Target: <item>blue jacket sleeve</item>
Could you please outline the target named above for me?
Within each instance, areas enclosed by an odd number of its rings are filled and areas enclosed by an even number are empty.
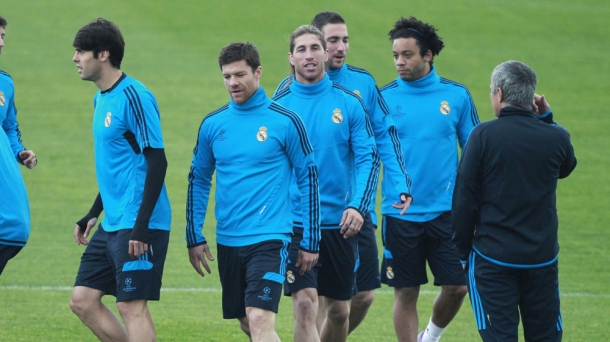
[[[205,119],[200,127],[197,142],[193,152],[192,162],[188,178],[187,200],[186,207],[186,218],[187,222],[186,229],[186,237],[187,247],[190,248],[207,243],[203,233],[203,226],[205,219],[210,192],[212,176],[215,169],[215,159],[211,147],[211,143],[207,138],[207,134],[205,128]]]
[[[479,210],[479,197],[482,172],[480,144],[475,130],[470,137],[470,139],[462,155],[458,168],[452,203],[452,211],[453,231],[452,240],[458,251],[461,262],[465,264],[472,247],[472,239],[475,233],[478,220]]]
[[[397,131],[394,125],[389,109],[377,87],[375,85],[369,111],[370,120],[374,131],[377,148],[386,173],[390,176],[396,192],[396,197],[398,201],[401,194],[411,195],[411,180],[406,171],[405,165],[405,161]]]
[[[380,161],[374,137],[374,133],[369,120],[364,104],[361,101],[352,103],[349,113],[350,135],[350,144],[354,157],[355,165],[356,183],[355,192],[352,200],[348,206],[357,210],[364,216],[368,213],[372,198],[377,189],[378,178],[380,169]]]
[[[474,127],[480,123],[480,120],[473,100],[469,92],[466,90],[465,98],[464,109],[460,114],[461,114],[457,129],[459,145],[463,151],[468,140],[470,134]]]
[[[313,253],[319,252],[319,243],[321,238],[320,225],[320,203],[318,185],[318,171],[314,159],[313,149],[307,136],[304,124],[297,114],[291,117],[293,125],[289,125],[286,135],[286,150],[294,171],[294,175],[301,195],[301,200],[303,229],[303,236],[299,248],[302,250]]]
[[[22,144],[21,135],[16,118],[17,112],[14,102],[14,91],[12,96],[6,100],[8,106],[6,119],[2,123],[2,127],[6,134],[8,138],[14,155],[17,161],[21,164],[24,162],[18,157],[18,153],[26,149]]]

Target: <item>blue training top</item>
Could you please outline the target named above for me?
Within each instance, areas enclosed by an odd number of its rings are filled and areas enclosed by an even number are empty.
[[[94,98],[93,132],[97,179],[104,209],[104,217],[102,224],[105,231],[114,231],[133,228],[141,205],[148,164],[143,154],[144,148],[164,148],[160,122],[160,114],[155,97],[143,84],[131,77],[124,74],[112,88],[105,91],[98,91]],[[170,230],[171,222],[171,210],[165,184],[164,184],[149,222],[149,229]]]
[[[207,243],[202,231],[206,213],[213,174],[216,170],[215,213],[217,224],[216,239],[219,244],[234,247],[250,245],[274,239],[290,241],[293,227],[290,209],[290,194],[291,176],[297,192],[296,200],[303,209],[304,236],[299,249],[311,252],[319,252],[320,230],[320,217],[317,168],[314,162],[314,154],[303,123],[298,115],[268,98],[263,88],[259,88],[244,104],[237,104],[231,99],[228,104],[207,115],[201,124],[188,178],[186,241],[188,248]]]
[[[319,173],[319,180],[321,211],[321,229],[341,229],[339,224],[346,208],[350,207],[359,211],[363,216],[367,214],[375,191],[379,173],[379,158],[372,129],[363,103],[360,98],[345,88],[331,81],[327,75],[318,83],[310,85],[300,83],[293,78],[291,84],[276,95],[273,99],[299,114],[305,124],[315,152]],[[297,228],[303,225],[303,211],[298,200],[299,195],[298,188],[294,185],[291,187],[294,223]]]
[[[430,221],[444,212],[451,210],[452,198],[458,162],[457,141],[463,150],[472,129],[480,122],[470,93],[464,85],[439,77],[433,65],[430,73],[421,79],[411,82],[404,81],[400,77],[382,88],[381,92],[390,110],[400,138],[407,170],[413,182],[413,202],[405,214],[400,217],[392,206],[395,201],[394,186],[386,180],[385,169],[382,184],[382,214],[409,221],[420,222]]]
[[[2,173],[0,180],[0,245],[25,246],[29,237],[30,229],[30,209],[25,184],[18,166],[17,161],[22,162],[17,156],[19,152],[25,149],[22,145],[16,119],[17,111],[14,104],[14,86],[12,78],[6,73],[0,70],[0,121],[2,125],[0,132],[0,169]]]

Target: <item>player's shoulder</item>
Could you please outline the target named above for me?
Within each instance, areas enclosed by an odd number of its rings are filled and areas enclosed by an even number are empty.
[[[13,86],[13,80],[9,73],[2,70],[0,70],[0,82],[2,82],[3,84],[10,85],[12,88]]]
[[[352,73],[361,75],[365,77],[371,77],[372,79],[372,74],[370,74],[367,70],[348,64],[346,64],[347,68],[348,71]]]
[[[393,80],[393,81],[381,87],[380,90],[382,93],[386,92],[390,92],[393,90],[398,89],[399,85],[397,81],[398,80]]]
[[[229,105],[229,103],[226,104],[209,113],[204,116],[202,121],[202,125],[207,122],[207,123],[211,123],[215,121],[220,120],[228,113]]]
[[[280,102],[291,94],[290,84],[281,84],[276,91],[274,95],[271,99],[272,101],[276,102]],[[292,78],[288,78],[289,81]]]
[[[440,77],[440,84],[448,89],[452,91],[461,92],[469,96],[470,96],[470,93],[468,89],[464,84],[442,77]]]
[[[12,78],[9,73],[3,70],[0,70],[0,78],[7,78],[11,80],[12,80]]]

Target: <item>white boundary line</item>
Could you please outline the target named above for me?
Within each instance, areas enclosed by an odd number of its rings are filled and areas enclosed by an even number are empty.
[[[71,291],[73,287],[71,286],[14,286],[6,285],[4,286],[0,286],[0,290],[19,290],[42,291]],[[221,288],[206,288],[208,287],[195,288],[162,287],[162,291],[167,292],[212,292],[217,293],[221,292]],[[580,297],[603,298],[610,298],[610,294],[606,293],[596,293],[598,294],[579,292],[560,293],[560,297]],[[375,292],[379,294],[394,294],[393,290],[385,288],[386,289],[377,289]],[[426,290],[421,290],[419,294],[438,294],[440,291]]]

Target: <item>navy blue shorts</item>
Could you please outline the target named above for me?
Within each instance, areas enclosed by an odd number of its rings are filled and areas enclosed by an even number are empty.
[[[99,290],[116,297],[117,302],[142,299],[151,300],[159,300],[164,263],[165,262],[169,240],[169,231],[149,229],[149,235],[148,252],[137,259],[132,259],[128,253],[131,228],[107,233],[100,224],[91,238],[82,257],[75,283],[75,286],[83,286]]]
[[[350,300],[355,292],[357,253],[357,240],[355,235],[345,240],[339,229],[321,230],[320,253],[318,262],[313,269],[300,276],[300,269],[295,266],[298,257],[299,245],[302,238],[303,229],[295,227],[289,255],[288,271],[284,289],[285,294],[289,296],[294,292],[306,288],[316,288],[319,295],[338,300]]]
[[[364,218],[364,223],[360,231],[356,236],[358,245],[358,258],[356,280],[356,285],[357,291],[370,291],[381,287],[379,268],[379,255],[375,232],[375,227],[371,219],[371,215],[367,214]]]
[[[222,290],[222,306],[224,319],[234,319],[246,316],[246,307],[254,307],[259,308],[277,313],[282,292],[282,287],[285,278],[289,241],[273,240],[252,245],[239,247],[231,247],[217,244],[218,266]]]
[[[525,341],[561,341],[563,333],[558,282],[558,266],[557,261],[547,266],[536,268],[519,269],[502,266],[485,259],[475,252],[471,252],[467,270],[469,281],[469,295],[478,329],[483,341],[497,341],[518,342],[518,336],[519,316],[521,316]]]
[[[1,275],[9,260],[11,259],[19,253],[23,247],[24,246],[18,246],[4,245],[0,244],[0,275]]]
[[[381,268],[381,282],[391,287],[416,287],[428,282],[426,267],[427,261],[434,276],[434,285],[453,285],[457,286],[466,285],[466,276],[462,266],[456,249],[451,240],[452,221],[450,212],[445,212],[435,219],[425,222],[415,222],[403,220],[384,215],[382,225],[384,241],[384,255]]]

